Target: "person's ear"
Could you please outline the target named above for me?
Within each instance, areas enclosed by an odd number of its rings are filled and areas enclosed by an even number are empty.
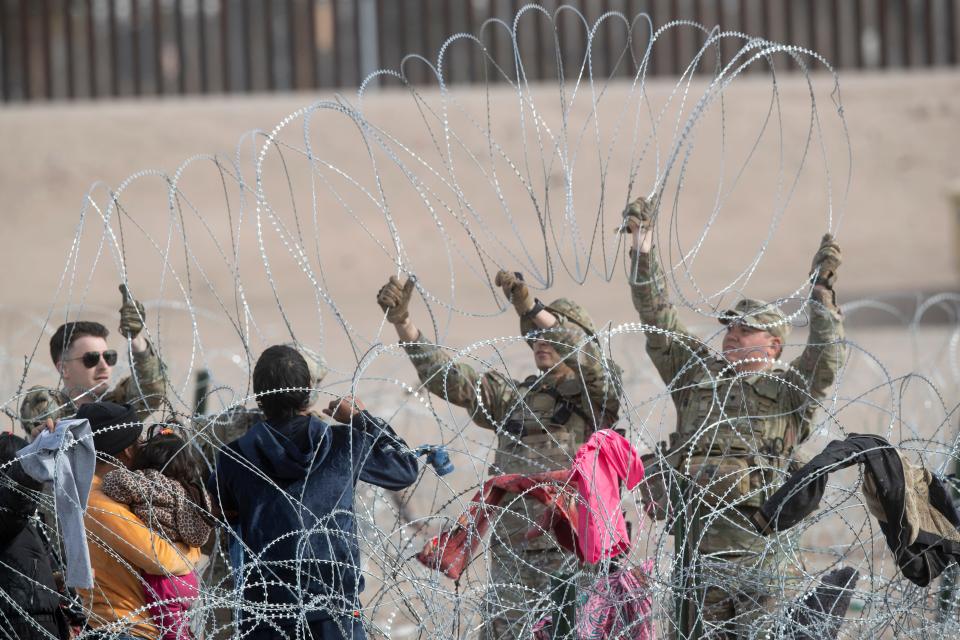
[[[776,352],[774,357],[778,359],[781,356],[783,348],[783,339],[778,336],[772,336],[771,345],[776,351]]]
[[[134,443],[123,450],[121,454],[118,458],[123,462],[125,466],[129,467],[133,460],[135,455],[138,444]]]

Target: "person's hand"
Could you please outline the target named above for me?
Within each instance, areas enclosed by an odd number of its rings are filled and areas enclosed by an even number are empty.
[[[840,247],[829,232],[823,236],[818,250],[813,259],[811,267],[810,274],[817,273],[815,285],[833,289],[837,276],[837,271],[842,262]]]
[[[407,321],[409,317],[408,308],[414,288],[416,279],[411,275],[402,286],[397,276],[391,276],[388,281],[379,291],[377,295],[377,301],[382,310],[386,313],[387,320],[391,323],[397,325],[402,324]]]
[[[119,332],[125,337],[132,339],[137,339],[144,326],[145,310],[143,305],[139,302],[133,299],[126,285],[122,283],[119,287],[122,298],[122,305],[120,309],[120,317]]]
[[[327,408],[322,412],[337,421],[344,424],[350,424],[353,418],[365,410],[365,405],[357,398],[351,395],[347,395],[330,402]]]
[[[813,287],[811,294],[811,298],[826,307],[832,309],[836,309],[836,294],[834,290],[822,284],[818,284]]]
[[[43,422],[38,424],[31,429],[29,440],[32,441],[36,439],[44,430],[52,433],[55,429],[55,423],[52,418],[48,418]]]
[[[522,275],[518,272],[510,272],[505,270],[501,270],[496,274],[495,281],[495,285],[501,287],[505,296],[514,306],[518,314],[522,316],[526,314],[534,308],[535,303],[523,279]]]
[[[620,229],[621,233],[626,233],[635,234],[639,232],[646,233],[652,229],[653,219],[653,205],[643,197],[639,197],[628,205],[623,214],[623,220]]]
[[[623,220],[618,230],[622,233],[630,233],[633,237],[633,247],[631,251],[646,254],[652,250],[653,244],[653,229],[655,204],[643,197],[639,197],[631,203],[623,212]]]

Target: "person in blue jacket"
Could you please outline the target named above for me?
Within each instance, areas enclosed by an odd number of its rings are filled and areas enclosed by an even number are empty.
[[[209,487],[243,552],[244,560],[233,576],[244,597],[239,609],[237,636],[250,640],[270,638],[340,639],[363,640],[365,636],[359,613],[359,593],[363,590],[354,507],[355,486],[358,480],[395,491],[413,485],[419,473],[416,455],[386,422],[369,414],[359,400],[349,396],[333,401],[325,413],[340,423],[326,422],[309,412],[312,379],[306,361],[294,348],[277,344],[263,351],[253,371],[253,387],[265,418],[219,452]]]

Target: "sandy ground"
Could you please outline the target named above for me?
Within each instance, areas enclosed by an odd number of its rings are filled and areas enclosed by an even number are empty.
[[[586,305],[599,327],[633,321],[619,237],[611,232],[628,197],[665,185],[657,241],[664,260],[675,266],[673,286],[688,303],[683,319],[707,336],[716,331],[712,315],[745,292],[770,299],[799,291],[821,233],[835,231],[844,249],[840,299],[894,302],[892,308],[850,310],[850,337],[858,351],[837,391],[835,415],[845,429],[950,442],[954,436],[957,381],[954,326],[936,309],[921,326],[907,326],[917,299],[957,289],[957,220],[947,198],[960,173],[954,157],[960,140],[960,74],[844,75],[838,95],[829,76],[780,78],[775,90],[768,79],[739,78],[689,126],[702,98],[715,95],[701,80],[684,88],[657,80],[643,94],[626,83],[607,87],[595,104],[586,85],[561,96],[554,87],[537,87],[521,97],[507,89],[423,93],[379,92],[363,99],[307,95],[18,107],[0,110],[5,152],[0,158],[0,189],[4,202],[4,302],[0,310],[0,396],[14,410],[19,385],[57,382],[45,350],[48,336],[66,315],[89,317],[116,326],[117,285],[123,277],[147,304],[149,330],[169,366],[178,410],[190,407],[194,372],[204,366],[222,386],[213,408],[246,396],[247,354],[292,336],[320,350],[329,363],[328,392],[342,393],[362,371],[357,389],[375,409],[388,414],[411,443],[447,441],[459,472],[444,482],[427,479],[411,502],[417,514],[457,512],[449,500],[477,483],[487,466],[491,434],[467,425],[464,414],[438,401],[429,406],[403,389],[416,379],[374,301],[375,292],[398,265],[418,276],[423,291],[411,312],[428,337],[461,349],[481,339],[516,334],[516,320],[491,289],[492,274],[501,267],[523,271],[545,301],[564,294]],[[626,372],[632,432],[645,447],[664,437],[673,421],[671,405],[644,355],[642,335],[628,332],[613,339],[612,351]],[[476,353],[490,361],[502,357],[516,378],[531,369],[527,347],[515,341],[480,346]],[[316,110],[292,116],[267,146],[263,135],[295,111],[319,99]],[[827,419],[809,449],[842,432]],[[812,528],[811,545],[832,543],[835,531]],[[945,446],[923,446],[933,465],[942,464]]]

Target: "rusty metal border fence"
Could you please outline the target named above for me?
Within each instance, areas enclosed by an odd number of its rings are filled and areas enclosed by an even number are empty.
[[[404,54],[413,53],[433,61],[446,36],[458,32],[476,33],[495,59],[509,61],[511,55],[505,30],[480,28],[491,16],[509,21],[525,3],[515,0],[0,0],[0,93],[4,102],[87,99],[220,93],[283,92],[356,86],[379,68],[397,68]],[[612,10],[632,16],[645,11],[657,26],[680,18],[811,48],[823,54],[837,68],[875,69],[956,66],[958,53],[956,38],[959,0],[565,0],[592,21]],[[567,61],[565,51],[582,52],[584,31],[562,23],[575,17],[566,13],[558,19],[556,41],[546,22],[526,24],[517,37],[525,59],[535,63],[524,71],[528,80],[551,79],[558,73],[558,60]],[[443,73],[451,84],[499,80],[486,57],[474,45],[453,47]],[[670,30],[659,43],[649,75],[679,74],[693,55],[697,42],[681,30]],[[632,76],[636,65],[618,57],[623,38],[611,25],[602,26],[591,52],[595,74]],[[403,68],[408,80],[421,85],[437,81],[423,61],[412,60]],[[545,0],[541,5],[551,13],[561,1]],[[722,55],[732,55],[733,44],[722,47]]]

